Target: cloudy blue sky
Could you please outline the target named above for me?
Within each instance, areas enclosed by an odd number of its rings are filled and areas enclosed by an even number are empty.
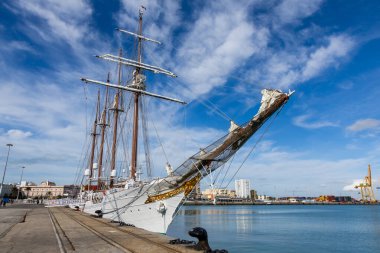
[[[367,165],[371,163],[376,186],[380,176],[380,86],[380,3],[376,1],[269,0],[233,1],[181,1],[167,0],[135,1],[129,0],[115,1],[43,0],[21,1],[16,0],[0,2],[0,161],[5,164],[8,143],[13,143],[5,182],[18,182],[22,166],[26,166],[24,175],[27,180],[38,182],[48,179],[60,184],[72,184],[81,160],[96,89],[83,84],[79,80],[82,76],[104,80],[107,72],[115,70],[115,65],[97,60],[92,55],[106,53],[117,54],[118,48],[123,47],[128,57],[132,57],[133,40],[114,31],[115,26],[135,31],[139,6],[144,5],[147,9],[144,15],[144,34],[164,43],[160,46],[147,44],[144,48],[144,61],[150,64],[162,66],[176,73],[178,78],[174,78],[148,75],[148,90],[186,100],[189,104],[185,107],[166,102],[150,102],[156,106],[151,117],[160,133],[160,138],[172,165],[176,167],[191,154],[224,134],[230,123],[214,111],[216,107],[238,123],[243,123],[256,113],[260,100],[260,91],[263,87],[297,91],[267,131],[261,131],[248,143],[234,159],[222,188],[226,184],[264,132],[264,136],[237,174],[236,178],[250,178],[253,186],[261,194],[276,195],[313,195],[329,194],[358,196],[356,192],[350,191],[352,184],[365,176]],[[161,176],[165,161],[159,153],[160,148],[154,146],[152,152],[156,159],[154,172]],[[204,188],[212,181],[207,177],[203,182]],[[215,182],[222,184],[222,175]]]

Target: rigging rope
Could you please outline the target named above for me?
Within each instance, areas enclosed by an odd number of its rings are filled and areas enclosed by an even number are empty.
[[[124,112],[125,116],[121,122],[120,133],[122,134],[118,134],[123,138],[121,138],[123,150],[126,152],[123,152],[125,156],[125,160],[128,161],[129,159],[129,152],[126,151],[129,149],[129,142],[126,141],[126,139],[129,139],[129,134],[130,130],[127,118],[128,118],[131,106],[132,101],[132,97],[130,96],[129,95],[129,99],[124,99]],[[126,134],[123,133],[127,132],[126,133]],[[129,101],[128,103],[126,102]]]
[[[78,183],[79,180],[82,175],[81,174],[81,170],[84,169],[80,167],[81,162],[83,162],[82,158],[84,154],[85,148],[87,144],[88,133],[87,124],[87,116],[88,118],[87,110],[87,106],[88,106],[87,102],[88,98],[87,100],[86,84],[84,84],[83,87],[83,93],[85,100],[85,138],[82,147],[80,156],[78,162],[77,169],[75,175],[74,184]]]
[[[141,119],[142,121],[143,138],[145,155],[145,159],[147,174],[148,177],[151,177],[151,163],[150,156],[149,137],[147,125],[147,115],[148,117],[146,110],[146,101],[144,98],[144,96],[140,96]]]
[[[231,178],[227,185],[224,187],[222,188],[226,189],[232,181],[236,175],[242,167],[248,158],[257,146],[258,144],[262,139],[269,129],[270,127],[274,122],[277,117],[283,108],[284,106],[283,104],[281,107],[273,118],[273,119],[268,125],[265,129],[264,131],[257,141],[246,156],[241,164]]]
[[[221,183],[219,184],[222,185],[223,184],[226,177],[229,171],[234,159],[236,155],[236,152],[232,157],[232,158],[226,171],[223,178]]]
[[[157,128],[156,127],[153,121],[152,120],[152,124],[155,130],[156,136],[161,147],[165,157],[166,161],[166,162],[170,164],[166,153],[164,147],[158,134]]]
[[[210,109],[224,119],[228,121],[233,121],[233,119],[231,118],[225,113],[221,110],[213,103],[209,100],[205,100],[204,98],[204,101],[203,105],[204,105]],[[202,101],[199,97],[199,99],[196,99],[202,103]],[[205,102],[207,102],[212,106],[208,106]]]

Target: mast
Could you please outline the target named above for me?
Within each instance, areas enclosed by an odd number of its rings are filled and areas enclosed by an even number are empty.
[[[105,130],[108,125],[106,122],[107,109],[108,99],[108,87],[106,87],[106,90],[105,99],[103,111],[101,117],[101,121],[99,124],[99,125],[101,128],[101,139],[99,155],[98,160],[98,189],[100,189],[101,183],[101,179],[100,181],[101,176],[101,172],[103,167],[103,155],[105,136]],[[110,81],[110,74],[108,73],[107,79],[107,83],[111,82]]]
[[[131,163],[131,173],[130,177],[134,180],[136,179],[137,156],[138,138],[138,128],[139,106],[139,99],[140,93],[134,93],[134,107],[133,128],[132,146]],[[137,60],[139,64],[141,64],[142,36],[142,19],[143,13],[142,9],[140,9],[139,14],[139,29],[138,33],[139,37],[137,37],[138,39],[138,45]],[[134,82],[138,85],[140,81],[139,79],[139,75],[141,71],[141,67],[136,67],[136,69],[134,75]],[[139,86],[139,88],[144,88],[140,86]]]
[[[162,44],[159,41],[146,37],[142,35],[142,26],[143,10],[147,9],[142,5],[139,14],[138,34],[119,28],[115,28],[120,32],[133,36],[138,39],[137,54],[137,59],[133,60],[122,57],[120,52],[119,56],[110,54],[96,55],[97,58],[113,62],[118,63],[119,67],[119,79],[118,84],[109,83],[86,78],[81,78],[82,82],[106,86],[117,89],[117,92],[115,96],[114,106],[111,110],[115,110],[114,115],[114,124],[111,165],[111,184],[112,182],[112,176],[114,172],[116,157],[116,135],[117,129],[118,111],[122,111],[122,109],[118,109],[119,99],[121,95],[121,91],[125,91],[132,92],[134,101],[133,102],[134,110],[132,131],[131,166],[130,178],[136,180],[138,146],[139,108],[139,102],[141,94],[148,96],[182,104],[186,104],[186,102],[173,98],[146,91],[145,81],[147,77],[142,74],[143,70],[149,71],[155,74],[163,74],[172,77],[178,77],[173,73],[163,68],[147,64],[142,62],[142,42],[146,41],[155,43],[156,44]],[[127,83],[127,85],[121,85],[121,65],[132,67],[134,67],[132,81]]]
[[[113,138],[111,156],[111,165],[110,170],[111,174],[110,181],[110,187],[114,186],[113,185],[113,175],[115,168],[116,161],[117,135],[118,121],[119,111],[121,111],[121,109],[119,109],[119,101],[121,94],[121,93],[120,89],[118,89],[115,95],[114,102],[114,107],[111,109],[114,110],[114,118],[113,123],[114,121],[113,134]],[[119,63],[118,66],[118,85],[121,86],[121,63]],[[120,49],[119,52],[119,57],[122,57],[122,49]]]
[[[96,114],[91,135],[92,135],[92,143],[90,157],[89,165],[90,169],[89,182],[89,186],[91,183],[91,179],[93,176],[93,166],[95,150],[96,140],[97,133],[96,132],[97,126],[97,122],[99,110],[100,95],[100,91],[98,89],[98,96],[97,103]]]

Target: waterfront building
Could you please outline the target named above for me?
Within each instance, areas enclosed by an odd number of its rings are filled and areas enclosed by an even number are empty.
[[[32,197],[30,198],[39,197],[47,197],[49,198],[54,197],[63,196],[64,190],[64,186],[58,186],[53,182],[47,180],[42,182],[41,183],[41,184],[37,186],[36,185],[28,184],[24,186],[21,185],[21,190],[26,197]]]
[[[265,195],[258,195],[257,198],[257,200],[264,201],[272,200],[273,199],[269,196]]]
[[[236,195],[234,190],[224,189],[206,189],[206,190],[202,192],[202,198],[209,199],[209,200],[213,200],[217,197],[230,198],[235,198],[236,196]]]
[[[251,191],[250,189],[250,197],[253,201],[254,200],[258,198],[257,191],[252,189]]]
[[[235,180],[235,184],[236,196],[239,198],[250,198],[250,181],[247,179],[238,179],[240,180]]]

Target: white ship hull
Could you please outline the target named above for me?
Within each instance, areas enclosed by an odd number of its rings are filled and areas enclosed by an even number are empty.
[[[86,199],[87,199],[84,204],[83,209],[80,209],[84,212],[93,215],[97,215],[99,214],[95,211],[101,211],[102,209],[103,193],[101,192],[91,192],[87,194]]]
[[[165,234],[174,217],[177,208],[184,197],[184,193],[182,192],[177,195],[162,200],[149,203],[145,203],[148,198],[147,190],[151,185],[144,185],[146,186],[130,189],[112,190],[107,193],[103,199],[103,205],[102,207],[103,217],[119,222],[123,222],[126,224],[130,224],[143,229],[153,232],[161,233]]]
[[[70,204],[69,205],[70,208],[76,210],[77,210],[77,206],[79,209],[79,210],[83,210],[84,208],[85,203],[80,201],[77,201],[77,202]]]
[[[97,215],[96,211],[102,209],[102,203],[94,203],[91,201],[86,201],[86,202],[83,208],[83,212],[93,215]]]

